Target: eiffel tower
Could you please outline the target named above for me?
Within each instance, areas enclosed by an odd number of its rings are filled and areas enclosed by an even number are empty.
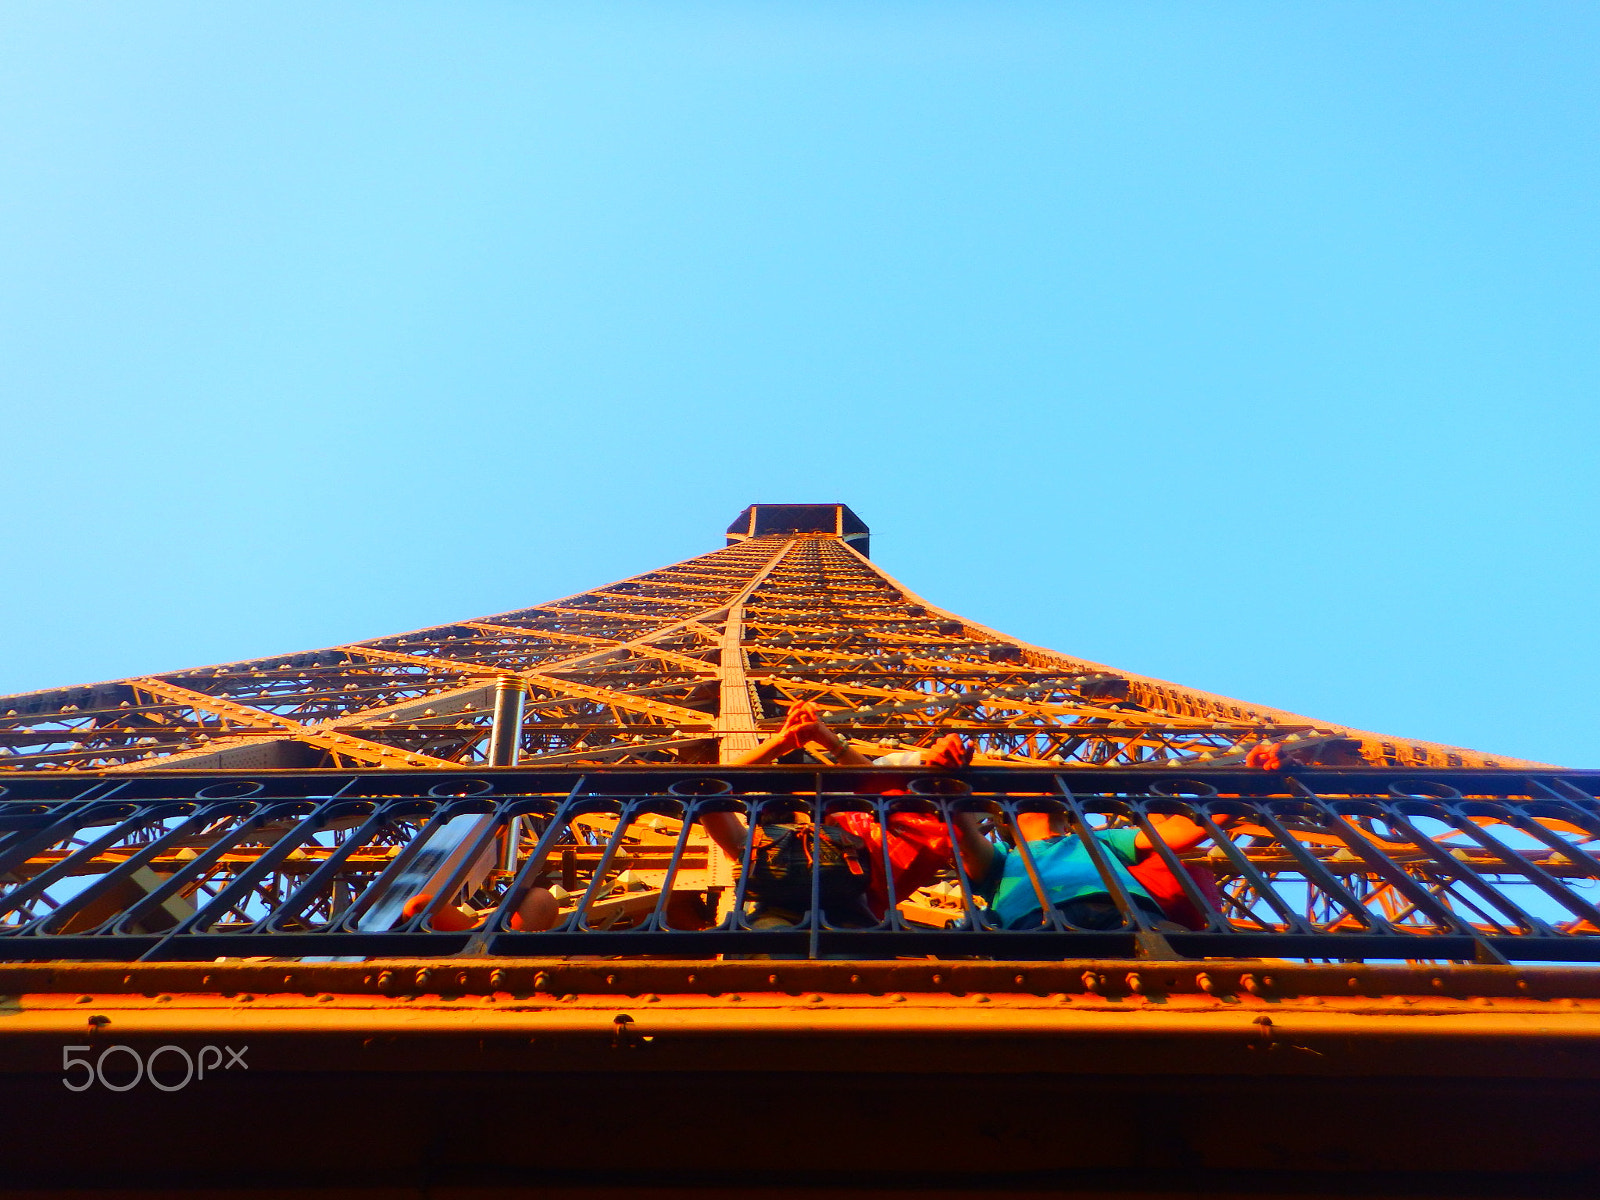
[[[1276,742],[1298,761],[1432,768],[1543,768],[1545,764],[1357,730],[1115,669],[1028,644],[960,617],[912,593],[869,559],[869,529],[843,504],[752,504],[729,527],[726,546],[683,562],[526,609],[317,650],[0,698],[0,771],[94,771],[409,768],[459,769],[517,762],[529,765],[699,764],[730,760],[777,726],[792,701],[813,701],[878,754],[924,747],[953,731],[972,741],[979,766],[1176,766],[1239,764],[1262,741]],[[495,744],[495,712],[519,728]]]
[[[5,1185],[38,1197],[146,1194],[554,1197],[928,1195],[1589,1196],[1600,1167],[1600,775],[1353,729],[1152,679],[1017,641],[917,597],[871,561],[868,529],[845,505],[750,505],[719,550],[532,608],[328,649],[0,698],[0,1106],[6,1113]],[[1032,864],[1025,822],[1048,818],[1077,838],[1114,903],[1109,925],[1045,914],[1035,929],[1001,923],[955,847],[963,821]],[[822,895],[824,828],[845,816],[880,834],[884,904],[873,926],[835,921]],[[763,925],[754,848],[758,832],[809,849],[805,912]],[[1119,835],[1175,881],[1159,917],[1132,901],[1101,842]],[[936,872],[899,876],[891,829],[951,832]],[[856,756],[774,738],[797,701],[812,704]],[[975,752],[969,765],[924,761],[952,733]],[[727,853],[710,822],[732,819],[751,835]],[[1204,836],[1175,850],[1164,832],[1176,816]]]

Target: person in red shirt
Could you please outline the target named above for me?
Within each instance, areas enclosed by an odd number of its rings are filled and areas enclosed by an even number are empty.
[[[859,873],[859,902],[838,898],[824,910],[831,924],[867,925],[883,921],[889,906],[890,880],[896,902],[937,881],[954,859],[949,827],[941,815],[913,811],[889,813],[881,825],[875,812],[839,811],[828,814],[824,822],[833,828],[816,835],[833,850],[824,852],[825,863],[833,870]],[[795,702],[778,732],[728,765],[756,765],[769,763],[796,749],[820,749],[837,765],[864,767],[876,765],[910,766],[912,755],[924,766],[955,770],[970,764],[972,752],[955,733],[946,736],[931,747],[872,760],[822,720],[819,708],[810,702]],[[707,813],[701,819],[704,829],[730,857],[742,862],[748,832],[742,819],[733,813]],[[782,906],[769,903],[755,877],[746,882],[746,895],[758,905],[753,923],[789,925],[800,918],[791,901]],[[886,781],[876,794],[905,794],[893,781]],[[842,886],[833,895],[848,897],[849,889]]]

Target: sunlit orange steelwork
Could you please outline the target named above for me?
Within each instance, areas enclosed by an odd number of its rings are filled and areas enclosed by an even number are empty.
[[[710,554],[528,609],[323,650],[0,698],[0,872],[0,935],[12,938],[0,974],[0,1088],[9,1134],[1,1185],[44,1196],[161,1192],[494,1196],[925,1195],[1587,1195],[1600,1169],[1600,972],[1517,961],[1517,938],[1538,938],[1545,961],[1582,958],[1599,927],[1581,894],[1600,876],[1600,791],[1586,773],[1341,727],[1068,657],[970,622],[911,593],[870,561],[867,527],[843,505],[751,505]],[[852,960],[716,952],[680,959],[611,949],[685,896],[712,922],[727,917],[737,864],[667,807],[559,809],[581,833],[550,854],[558,821],[461,808],[484,824],[429,916],[386,916],[375,936],[407,936],[417,957],[184,950],[182,938],[254,929],[324,875],[322,890],[275,933],[331,926],[362,889],[378,889],[425,822],[471,788],[408,789],[412,781],[532,778],[517,794],[544,815],[537,779],[728,772],[806,700],[871,756],[929,747],[953,731],[977,749],[965,796],[992,809],[1048,777],[1093,778],[1101,798],[1206,796],[1243,807],[1240,778],[1265,767],[1254,815],[1185,854],[1226,892],[1184,952],[1148,929],[1122,955],[1066,960],[888,949]],[[1454,796],[1459,827],[1397,839],[1361,786],[1333,774],[1341,803],[1324,827],[1293,813],[1326,797],[1299,783],[1295,768],[1337,768],[1419,813],[1451,787],[1395,788],[1396,771],[1474,773],[1497,787]],[[491,923],[533,881],[587,942],[550,942]],[[226,798],[278,778],[300,790],[186,833],[197,795]],[[931,935],[966,918],[946,882],[904,898],[893,912]],[[292,849],[286,840],[335,784],[361,799]],[[393,796],[424,798],[360,845],[343,839]],[[210,1047],[228,1047],[237,1068],[178,1083],[175,1071]],[[1559,915],[1529,916],[1483,882],[1509,878]],[[1205,937],[1261,937],[1261,957],[1218,957]],[[1151,777],[1193,780],[1211,774],[1224,788],[1159,791]],[[41,929],[71,942],[76,961],[50,961]],[[136,827],[141,804],[171,805],[166,825]]]

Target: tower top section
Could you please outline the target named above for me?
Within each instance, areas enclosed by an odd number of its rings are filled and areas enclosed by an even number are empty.
[[[749,537],[777,534],[818,533],[838,536],[865,556],[869,556],[870,531],[863,521],[847,506],[842,504],[751,504],[743,510],[727,530],[727,542],[730,546]]]

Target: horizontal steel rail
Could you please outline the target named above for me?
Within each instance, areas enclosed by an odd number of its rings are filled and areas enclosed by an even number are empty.
[[[1253,957],[1312,961],[1600,963],[1600,772],[1527,773],[1507,770],[973,769],[958,772],[804,767],[615,767],[583,770],[170,772],[0,775],[0,960],[207,961],[219,958],[338,959],[381,957],[513,956],[1064,959]],[[895,823],[907,812],[953,837],[969,813],[988,839],[1010,838],[1031,812],[1051,812],[1086,843],[1116,915],[1108,928],[1085,928],[1042,895],[1035,924],[1005,929],[957,854],[907,895],[896,892]],[[882,917],[844,919],[825,900],[827,851],[818,832],[842,812],[864,813],[887,896]],[[792,831],[807,850],[810,904],[779,912],[760,891],[756,838],[743,838],[743,861],[728,858],[707,832],[733,825]],[[1182,893],[1182,915],[1132,903],[1100,832],[1122,827],[1143,831]],[[1200,824],[1208,838],[1178,853],[1156,832],[1162,818],[1176,814]]]

